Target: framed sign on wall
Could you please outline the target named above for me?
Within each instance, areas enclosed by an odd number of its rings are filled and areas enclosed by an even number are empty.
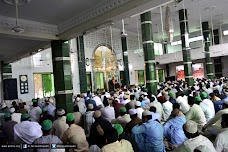
[[[19,75],[20,85],[20,93],[23,94],[27,94],[29,92],[28,89],[28,76],[26,75]]]

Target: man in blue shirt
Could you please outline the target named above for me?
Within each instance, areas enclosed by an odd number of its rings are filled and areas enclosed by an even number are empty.
[[[163,141],[163,128],[161,124],[159,122],[152,120],[152,116],[150,111],[144,111],[142,115],[143,124],[142,125],[138,125],[133,128],[132,131],[133,136],[134,136],[137,143],[141,152],[164,152],[165,150],[164,144]]]
[[[186,137],[182,128],[185,123],[186,123],[186,119],[182,112],[178,109],[174,109],[172,113],[172,115],[175,117],[171,119],[164,124],[164,135],[172,145],[177,146],[181,144],[188,139]]]

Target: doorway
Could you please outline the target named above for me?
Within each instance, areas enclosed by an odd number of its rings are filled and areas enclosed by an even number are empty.
[[[115,53],[110,46],[104,45],[98,45],[94,51],[93,55],[92,70],[93,74],[92,74],[94,85],[94,90],[98,90],[109,89],[108,86],[108,82],[114,77],[115,80],[119,81],[119,72],[118,67],[117,58]]]

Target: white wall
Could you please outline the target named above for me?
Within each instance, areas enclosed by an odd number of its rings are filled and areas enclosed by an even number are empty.
[[[31,101],[31,99],[35,97],[34,85],[34,81],[33,74],[36,73],[52,73],[53,69],[52,64],[52,59],[51,61],[52,56],[51,54],[51,50],[50,48],[43,51],[36,54],[36,55],[25,58],[11,64],[12,66],[12,78],[16,78],[17,79],[18,97],[18,98],[23,100],[24,101]],[[21,94],[20,92],[19,75],[27,75],[28,77],[28,84],[29,92],[26,94]]]

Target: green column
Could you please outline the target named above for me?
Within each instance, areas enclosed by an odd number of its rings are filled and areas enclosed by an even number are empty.
[[[86,71],[85,55],[84,44],[84,40],[83,36],[79,36],[78,38],[77,36],[77,46],[78,60],[79,72],[80,88],[80,92],[82,93],[86,93],[87,91],[87,86]]]
[[[2,62],[2,74],[3,78],[2,76],[3,80],[6,79],[11,79],[12,77],[12,71],[11,64],[3,64]]]
[[[207,22],[203,22],[202,25],[203,32],[204,42],[205,45],[204,46],[205,53],[206,59],[206,73],[208,78],[210,79],[214,79],[214,71],[212,58],[210,57],[210,53],[209,49],[210,45],[210,36],[209,23]]]
[[[151,16],[151,12],[147,12],[143,14],[142,13],[140,17],[141,19],[141,25],[142,37],[144,56],[145,67],[146,77],[146,86],[149,92],[151,92],[154,94],[158,93],[157,92],[157,86],[156,69],[156,65],[154,49],[154,44],[152,34],[152,25]]]
[[[192,62],[190,53],[189,40],[189,33],[188,20],[187,11],[186,9],[183,9],[179,10],[179,16],[180,28],[181,38],[182,46],[182,50],[184,65],[185,80],[188,84],[192,86],[193,84],[192,66]]]
[[[68,112],[72,112],[73,110],[73,104],[72,100],[73,92],[72,78],[71,74],[70,57],[70,49],[68,43],[68,41],[57,40],[51,42],[53,64],[54,84],[56,93],[55,94],[56,100],[56,104],[57,108],[61,108],[60,107],[64,109]]]
[[[124,67],[124,72],[123,83],[124,85],[128,85],[130,84],[129,79],[129,71],[128,56],[127,45],[127,41],[126,36],[122,36],[121,38],[122,46],[123,61]]]

